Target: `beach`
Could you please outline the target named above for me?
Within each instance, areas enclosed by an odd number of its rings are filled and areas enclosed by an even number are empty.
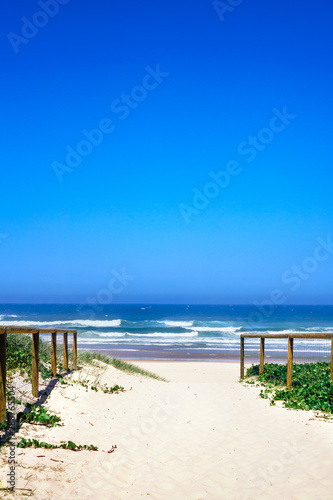
[[[333,499],[331,472],[333,460],[333,424],[315,417],[313,412],[288,410],[279,406],[270,406],[269,401],[258,397],[259,389],[239,382],[239,363],[135,361],[139,366],[163,377],[168,381],[157,380],[139,375],[125,373],[99,361],[99,366],[86,366],[66,377],[67,385],[57,383],[50,392],[46,407],[59,416],[63,425],[50,428],[24,423],[17,437],[33,438],[53,444],[71,440],[78,445],[96,445],[99,451],[56,449],[17,448],[16,489],[10,497],[17,498],[26,493],[37,499],[136,499],[147,497],[154,499],[230,499],[241,500],[286,498],[300,500]],[[116,385],[124,387],[125,391],[118,394],[108,394],[90,389],[91,385],[99,387]],[[3,446],[1,453],[2,487],[6,486],[4,478],[7,470],[8,448]],[[1,498],[10,498],[5,492]]]
[[[2,28],[3,105],[0,248],[0,500],[143,500],[333,500],[333,171],[331,167],[333,46],[333,2],[220,0],[172,2],[36,0],[4,2]]]

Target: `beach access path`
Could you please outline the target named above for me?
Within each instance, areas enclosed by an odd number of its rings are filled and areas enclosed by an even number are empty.
[[[46,406],[61,417],[64,426],[52,428],[23,424],[19,437],[34,438],[52,443],[71,440],[77,444],[97,445],[100,451],[80,451],[37,449],[17,449],[17,488],[33,489],[32,499],[132,499],[149,498],[159,500],[209,499],[248,500],[260,499],[327,500],[333,499],[333,423],[317,419],[312,412],[288,410],[279,406],[270,406],[269,401],[258,397],[260,389],[239,383],[239,364],[223,362],[136,362],[139,366],[154,372],[170,381],[166,382],[121,372],[100,362],[100,368],[87,367],[74,373],[69,377],[88,384],[122,385],[126,391],[118,394],[105,394],[78,385],[57,385],[51,394]],[[1,450],[1,471],[4,487],[8,449]],[[14,495],[6,493],[3,498],[21,498],[23,491],[17,489]]]

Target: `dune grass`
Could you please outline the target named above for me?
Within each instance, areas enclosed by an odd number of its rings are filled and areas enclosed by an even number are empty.
[[[165,379],[152,372],[143,369],[133,364],[98,352],[84,351],[78,351],[78,362],[83,363],[89,364],[93,364],[95,360],[100,361],[112,366],[121,371],[134,374],[138,374],[158,380],[166,381]]]
[[[31,378],[32,362],[32,345],[31,336],[24,334],[11,334],[7,336],[6,344],[7,354],[7,369],[9,373],[18,369],[23,373],[27,373]],[[98,352],[84,351],[78,351],[78,363],[93,365],[95,361],[100,361],[106,364],[113,366],[117,369],[128,373],[137,374],[152,378],[158,380],[166,380],[151,372],[144,370],[133,364]],[[41,337],[39,342],[40,368],[42,372],[42,376],[51,376],[51,371],[44,365],[50,365],[51,361],[51,345]],[[58,367],[63,361],[63,349],[62,345],[58,345],[57,351]],[[71,361],[73,357],[72,351],[68,356]]]

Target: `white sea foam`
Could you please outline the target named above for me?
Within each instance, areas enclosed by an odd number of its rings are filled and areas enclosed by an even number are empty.
[[[232,326],[224,327],[218,327],[210,326],[212,327],[204,326],[195,326],[196,331],[205,332],[205,331],[210,332],[232,333],[235,334],[240,330],[241,330],[241,327],[230,327]]]
[[[328,332],[328,333],[332,332],[333,334],[333,328],[325,327],[312,327],[314,328],[293,329],[277,330],[279,331],[273,330],[269,330],[265,332],[259,332],[257,333],[277,334],[302,333],[305,333],[304,330],[307,332],[316,333],[323,333]]]
[[[193,326],[193,321],[177,321],[166,320],[162,321],[158,321],[158,323],[163,323],[167,326],[174,327],[189,327]]]
[[[100,337],[105,337],[109,338],[113,337],[117,338],[121,337],[125,337],[125,332],[93,332],[96,334]]]
[[[167,340],[169,339],[173,341],[176,339],[179,340],[184,340],[198,336],[198,332],[194,331],[190,332],[185,332],[180,334],[172,333],[159,332],[141,333],[119,332],[103,332],[96,331],[88,333],[92,335],[97,335],[97,337],[79,336],[80,341],[90,340],[97,343],[102,339],[100,338],[112,340],[114,338],[115,340],[119,338],[123,341],[127,337],[132,337],[125,340],[132,341],[137,338],[139,341],[143,341],[147,338],[162,338]]]
[[[158,323],[161,323],[169,327],[176,327],[188,329],[193,329],[194,327],[196,331],[205,332],[205,331],[210,332],[233,333],[238,332],[243,327],[225,326],[225,322],[217,321],[194,321],[196,320],[188,321],[181,321],[165,320],[163,321],[158,321]]]
[[[145,345],[164,345],[169,347],[173,345],[185,344],[189,347],[194,346],[197,344],[206,344],[206,346],[221,346],[220,348],[228,346],[231,348],[238,349],[239,345],[239,340],[231,340],[220,338],[212,342],[208,342],[204,339],[201,339],[195,336],[195,332],[193,332],[193,336],[189,336],[189,334],[172,334],[169,336],[156,332],[145,335],[135,334],[126,334],[125,336],[116,338],[117,337],[112,338],[112,334],[109,336],[104,335],[96,338],[80,337],[78,339],[79,344],[97,344],[114,343],[119,345],[126,344],[133,344],[137,343]],[[148,342],[147,336],[150,337]]]
[[[168,339],[168,338],[173,339],[191,338],[199,336],[197,331],[190,331],[192,332],[177,333],[179,334],[175,333],[155,332],[142,334],[132,333],[127,332],[127,335],[138,338],[142,338],[143,339],[149,337],[160,337]]]
[[[273,330],[268,330],[264,332],[260,332],[260,333],[271,334],[284,334],[295,333],[299,331],[300,330],[290,329],[287,329],[283,330],[277,330],[279,331]]]
[[[245,329],[240,333],[249,334],[266,334],[268,335],[281,334],[300,333],[300,329],[295,329],[275,330],[265,330],[267,331],[261,330],[254,330],[246,331]],[[260,340],[258,339],[257,339],[258,341]],[[313,331],[315,330],[310,330]]]
[[[306,331],[311,332],[323,332],[333,333],[333,327],[308,327],[310,328],[305,328]]]

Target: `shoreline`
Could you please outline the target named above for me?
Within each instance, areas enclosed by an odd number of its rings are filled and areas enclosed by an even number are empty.
[[[194,352],[187,353],[182,349],[169,351],[167,350],[156,350],[152,348],[139,350],[127,349],[114,349],[94,347],[92,348],[83,348],[79,345],[79,351],[88,352],[94,352],[99,353],[134,363],[143,362],[197,362],[222,363],[236,363],[240,364],[240,350],[235,349],[232,354],[223,352],[217,353],[206,352],[199,349]],[[287,353],[282,357],[280,353],[272,352],[269,355],[266,350],[266,363],[272,363],[287,364]],[[259,349],[257,355],[250,354],[245,356],[245,365],[259,364]]]
[[[126,349],[111,349],[107,348],[103,349],[99,348],[83,348],[79,345],[79,351],[99,352],[99,353],[129,361],[137,362],[142,361],[167,361],[171,362],[175,361],[184,362],[206,362],[216,361],[225,362],[235,362],[239,361],[239,353],[233,355],[221,353],[219,354],[203,353],[199,350],[196,352],[187,353],[182,350],[174,351],[147,349],[140,350]]]

